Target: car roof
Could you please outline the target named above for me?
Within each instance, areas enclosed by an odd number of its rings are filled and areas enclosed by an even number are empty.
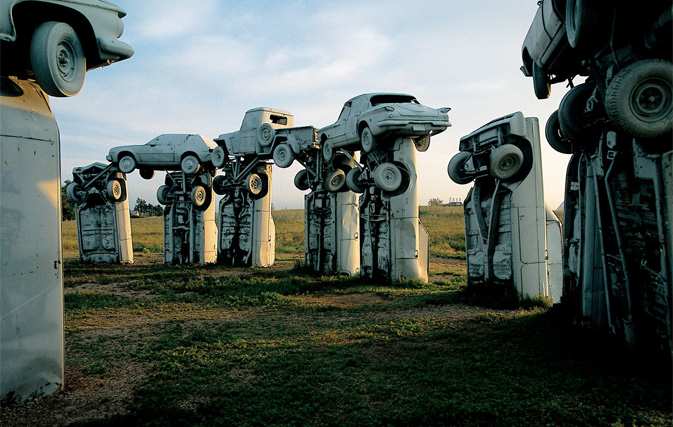
[[[404,93],[382,92],[377,92],[379,93],[368,93],[359,95],[354,97],[347,101],[347,102],[351,102],[357,99],[361,98],[365,98],[370,99],[375,96],[379,96],[381,95],[388,96],[392,95],[393,96],[404,96],[408,97],[417,98],[416,97],[410,94]]]
[[[261,111],[267,111],[273,113],[285,115],[289,116],[293,116],[293,114],[289,112],[282,110],[273,108],[265,107],[258,107],[248,110],[246,113]]]

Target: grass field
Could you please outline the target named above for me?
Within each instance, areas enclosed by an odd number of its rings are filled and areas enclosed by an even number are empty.
[[[431,234],[431,274],[429,283],[378,284],[356,278],[311,276],[294,267],[303,257],[303,211],[276,211],[278,264],[270,269],[217,267],[162,266],[160,217],[132,221],[136,263],[128,266],[84,265],[78,263],[74,223],[64,224],[65,269],[66,393],[2,409],[2,425],[177,425],[202,426],[305,425],[364,426],[391,425],[604,425],[609,426],[672,425],[670,364],[627,352],[616,343],[596,334],[571,327],[558,307],[535,306],[495,308],[466,286],[463,229],[461,208],[421,208],[422,219]]]

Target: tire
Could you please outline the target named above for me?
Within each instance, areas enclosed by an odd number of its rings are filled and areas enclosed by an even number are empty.
[[[572,48],[578,49],[585,51],[595,48],[603,38],[600,16],[612,19],[612,9],[609,2],[598,2],[594,0],[582,1],[584,0],[567,0],[565,12],[565,25],[568,42]]]
[[[197,185],[192,189],[191,196],[192,205],[198,210],[204,211],[209,207],[212,196],[209,193],[208,189],[202,185]]]
[[[326,179],[324,184],[326,189],[331,192],[337,192],[342,191],[346,184],[346,177],[344,171],[341,169],[336,169],[329,173]]]
[[[356,193],[363,193],[367,188],[360,180],[362,175],[362,171],[358,168],[353,168],[347,173],[346,178],[346,184],[348,188],[352,191]]]
[[[251,173],[248,177],[246,181],[246,186],[248,191],[254,199],[262,198],[265,194],[265,181],[261,175],[256,173]]]
[[[420,152],[424,152],[428,150],[430,145],[430,135],[426,135],[426,136],[419,138],[415,139],[414,142],[416,149]]]
[[[381,189],[388,192],[393,192],[399,189],[402,183],[403,179],[402,173],[399,167],[392,163],[384,162],[377,166],[373,173],[374,182]]]
[[[594,90],[594,86],[584,83],[573,87],[562,99],[558,111],[559,126],[563,134],[573,142],[580,142],[585,141],[594,137],[589,127],[589,124],[585,116],[584,112],[588,100],[591,96]]]
[[[132,173],[135,170],[136,166],[136,162],[135,158],[131,155],[125,155],[120,158],[118,165],[120,172],[128,174],[128,173]]]
[[[572,144],[569,139],[567,139],[560,129],[560,125],[558,117],[558,110],[551,115],[546,124],[545,131],[545,135],[548,142],[551,147],[558,152],[565,154],[572,154]]]
[[[227,177],[222,175],[219,175],[214,178],[213,183],[213,189],[217,195],[224,195],[226,191],[227,180],[228,181]]]
[[[473,181],[473,177],[466,174],[463,168],[465,164],[472,155],[472,153],[464,151],[461,151],[452,157],[448,165],[448,174],[451,180],[458,184],[464,185],[469,183]]]
[[[66,23],[51,21],[40,24],[33,34],[30,45],[30,54],[31,64],[36,81],[47,94],[56,97],[66,97],[76,95],[83,87],[86,71],[86,60],[81,42],[73,28]]]
[[[211,157],[211,161],[214,167],[217,168],[221,168],[225,163],[227,159],[227,155],[224,148],[225,147],[219,146],[214,149],[213,150]]]
[[[124,201],[126,193],[124,187],[124,183],[119,179],[114,179],[108,181],[106,189],[106,194],[109,200],[116,203]]]
[[[551,87],[548,76],[545,70],[537,65],[534,61],[532,67],[532,73],[534,92],[538,99],[545,99],[549,98],[551,91]]]
[[[281,168],[285,168],[289,167],[294,162],[295,156],[293,151],[289,144],[281,143],[276,146],[273,152],[273,160],[276,165]]]
[[[189,175],[193,175],[197,173],[200,169],[200,163],[199,159],[195,156],[190,154],[185,156],[184,157],[181,162],[181,169],[185,174]]]
[[[376,148],[376,141],[369,127],[365,127],[362,131],[360,137],[361,145],[364,152],[368,153],[372,151]]]
[[[158,188],[156,196],[159,203],[163,205],[166,205],[170,202],[168,201],[169,195],[170,187],[166,185],[163,185]]]
[[[155,171],[153,169],[149,169],[141,168],[139,171],[140,176],[145,179],[148,180],[152,179],[155,175]]]
[[[77,183],[73,183],[75,182],[69,184],[66,188],[66,195],[68,200],[75,203],[80,203],[83,199],[79,196],[78,192],[81,191],[81,186]]]
[[[670,133],[673,128],[672,85],[673,75],[671,62],[659,59],[650,59],[636,62],[621,70],[610,83],[607,89],[605,107],[607,116],[616,128],[635,137],[654,138]]]
[[[270,146],[274,142],[276,134],[274,128],[268,123],[264,123],[257,129],[257,140],[260,145],[264,147]]]
[[[323,159],[327,162],[331,162],[334,158],[335,153],[334,152],[334,146],[332,141],[327,141],[323,144],[322,149]]]
[[[516,146],[511,144],[504,144],[492,151],[489,157],[489,174],[496,179],[506,180],[512,177],[523,167],[524,157],[522,150]]]
[[[294,179],[294,183],[295,187],[301,191],[309,190],[310,186],[308,180],[308,172],[305,168],[297,173]]]

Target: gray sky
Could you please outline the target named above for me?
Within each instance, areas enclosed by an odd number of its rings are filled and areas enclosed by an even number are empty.
[[[521,74],[521,45],[537,9],[536,0],[346,1],[331,2],[315,1],[240,1],[112,0],[128,12],[124,20],[126,30],[121,39],[134,47],[136,53],[131,59],[88,73],[82,93],[72,98],[50,100],[61,131],[62,179],[72,179],[72,168],[104,161],[108,150],[116,145],[143,144],[162,133],[197,133],[211,138],[239,129],[245,110],[262,106],[293,112],[296,126],[312,125],[318,128],[335,122],[345,100],[359,94],[370,92],[403,92],[415,95],[421,103],[436,108],[449,106],[452,127],[432,139],[430,150],[417,156],[419,202],[424,206],[430,198],[464,198],[471,185],[455,185],[445,172],[450,158],[457,153],[460,138],[493,119],[515,111],[540,118],[545,198],[553,209],[562,202],[568,156],[557,153],[544,141],[544,125],[568,89],[562,84],[553,85],[550,100],[536,100],[530,79]],[[295,165],[288,169],[273,168],[273,203],[277,209],[303,207],[303,194],[293,186],[293,179],[300,166]],[[132,208],[138,196],[156,205],[156,190],[163,182],[163,171],[150,181],[145,181],[135,172],[129,176],[129,195]]]

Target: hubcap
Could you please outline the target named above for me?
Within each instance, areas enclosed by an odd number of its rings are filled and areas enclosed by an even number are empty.
[[[632,102],[634,113],[639,116],[642,120],[649,121],[656,120],[662,116],[667,114],[671,108],[671,100],[670,95],[671,89],[665,82],[658,79],[644,82],[635,89],[633,93]]]
[[[76,67],[74,59],[75,55],[73,46],[69,43],[63,42],[58,46],[57,55],[57,62],[59,74],[60,74],[62,79],[68,81],[72,80],[76,73]]]

